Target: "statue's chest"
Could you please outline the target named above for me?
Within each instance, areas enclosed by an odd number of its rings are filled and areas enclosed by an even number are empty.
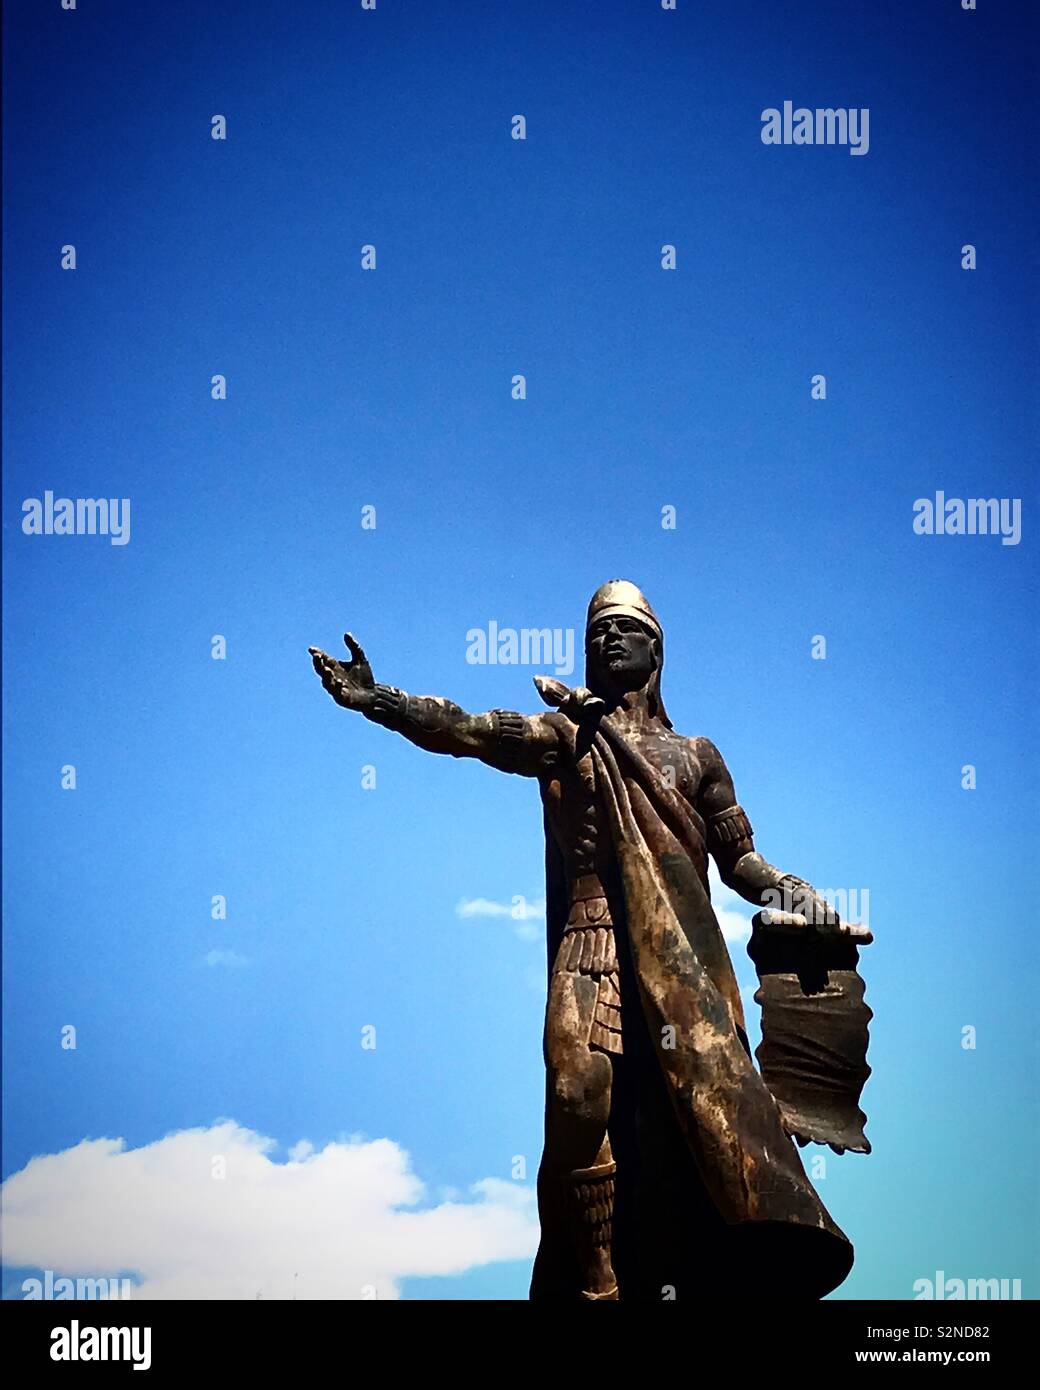
[[[651,764],[661,776],[666,785],[679,791],[682,795],[691,798],[695,795],[702,776],[702,768],[689,740],[666,731],[656,731],[634,737],[629,740],[646,761]]]
[[[649,733],[627,736],[627,741],[659,774],[666,785],[692,801],[700,784],[703,770],[690,741],[667,731],[654,731]],[[594,818],[601,800],[596,781],[593,758],[587,752],[579,757],[549,790],[548,801],[554,810],[568,820]]]
[[[542,786],[542,793],[554,834],[565,853],[572,879],[601,868],[609,858],[609,837],[602,791],[597,785],[595,764],[591,755],[586,752]],[[658,773],[665,785],[675,790],[692,804],[701,780],[702,770],[693,745],[689,740],[663,730],[627,736],[627,741]]]

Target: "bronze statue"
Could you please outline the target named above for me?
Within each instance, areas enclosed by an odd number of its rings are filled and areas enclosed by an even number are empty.
[[[585,687],[570,689],[554,678],[534,678],[550,712],[526,716],[506,709],[471,715],[445,699],[413,696],[376,682],[361,646],[347,633],[348,664],[310,648],[315,669],[332,698],[430,751],[478,758],[494,768],[538,779],[545,818],[549,984],[544,1047],[547,1078],[545,1145],[537,1181],[541,1237],[530,1290],[536,1300],[752,1296],[820,1298],[847,1277],[854,1252],[806,1177],[794,1140],[869,1153],[858,1102],[866,1077],[867,1023],[857,946],[873,939],[866,928],[843,922],[806,882],[781,872],[759,855],[721,753],[708,739],[675,734],[662,700],[663,629],[640,589],[616,579],[599,588],[588,607]],[[724,883],[760,907],[748,949],[758,973],[764,1037],[753,1065],[734,971],[710,901],[707,872],[710,851]]]

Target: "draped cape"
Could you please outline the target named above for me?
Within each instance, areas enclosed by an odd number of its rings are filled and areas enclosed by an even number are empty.
[[[625,920],[617,948],[628,951],[647,1034],[667,1088],[671,1114],[696,1175],[748,1281],[770,1287],[774,1296],[820,1298],[844,1280],[854,1259],[851,1244],[829,1215],[807,1176],[777,1100],[750,1058],[738,985],[708,893],[704,824],[696,813],[604,714],[580,740],[591,759],[623,894]],[[561,1223],[548,1219],[552,1203],[544,1161],[538,1182],[543,1231],[531,1289],[532,1298],[577,1294],[576,1272]],[[547,905],[550,971],[567,917],[567,890],[563,861],[547,824]],[[563,714],[550,715],[575,759],[579,725]]]

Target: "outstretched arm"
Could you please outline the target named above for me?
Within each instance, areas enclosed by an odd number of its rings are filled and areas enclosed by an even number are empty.
[[[559,755],[558,735],[549,717],[540,715],[526,717],[511,711],[498,710],[472,715],[451,701],[438,697],[415,697],[393,686],[376,683],[365,653],[351,633],[343,635],[352,659],[345,664],[314,647],[309,649],[315,669],[325,689],[342,707],[357,710],[371,720],[394,730],[425,751],[476,758],[500,770],[534,777],[553,766]]]
[[[708,848],[716,860],[722,882],[749,901],[772,909],[805,917],[807,922],[825,931],[855,936],[865,944],[869,934],[865,929],[842,923],[832,906],[823,899],[809,883],[772,865],[755,850],[751,825],[742,807],[738,804],[731,776],[718,749],[708,739],[697,739],[697,752],[704,771],[695,802],[697,809],[705,821]]]

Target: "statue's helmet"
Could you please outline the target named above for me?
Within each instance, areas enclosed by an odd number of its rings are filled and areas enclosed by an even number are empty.
[[[601,618],[611,616],[625,616],[635,619],[657,640],[658,664],[648,683],[647,696],[650,714],[663,722],[668,728],[672,727],[664,706],[660,690],[661,674],[664,658],[662,624],[641,589],[627,580],[613,579],[600,586],[590,601],[586,624],[586,682],[588,682],[589,634],[594,622]]]

